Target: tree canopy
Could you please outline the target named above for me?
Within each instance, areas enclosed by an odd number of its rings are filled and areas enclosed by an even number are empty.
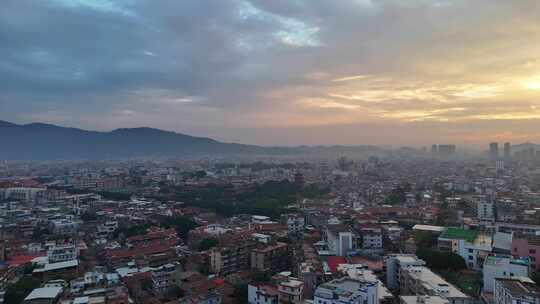
[[[466,268],[466,263],[464,259],[459,255],[452,252],[440,251],[427,248],[421,248],[416,251],[417,256],[425,261],[428,267],[432,268],[436,270],[449,270],[458,271]]]

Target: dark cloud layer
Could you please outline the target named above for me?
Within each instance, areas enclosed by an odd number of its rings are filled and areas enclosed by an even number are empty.
[[[226,0],[150,0],[4,0],[0,12],[0,119],[18,122],[42,121],[94,129],[147,125],[232,141],[263,144],[357,144],[366,143],[427,144],[434,141],[472,142],[488,139],[540,139],[532,129],[540,118],[540,108],[536,109],[540,90],[540,6],[537,1],[363,0],[330,1],[314,0]],[[403,133],[398,139],[393,132],[397,126]],[[381,130],[379,138],[372,138],[373,130]]]

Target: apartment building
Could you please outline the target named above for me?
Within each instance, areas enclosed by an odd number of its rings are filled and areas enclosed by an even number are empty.
[[[176,265],[172,264],[166,264],[151,271],[152,286],[152,290],[157,294],[164,294],[170,290],[176,283],[175,279],[176,275]]]
[[[225,276],[242,270],[249,269],[251,264],[251,252],[255,245],[255,242],[251,240],[245,240],[238,242],[232,243],[222,246],[217,246],[211,249],[206,253],[209,259],[209,270],[213,273]]]
[[[304,283],[296,278],[291,277],[287,277],[286,279],[279,281],[277,285],[278,289],[278,302],[285,304],[289,303],[292,304],[299,304],[303,303],[303,289]]]
[[[457,288],[443,279],[443,278],[433,272],[428,268],[424,266],[408,266],[400,269],[400,291],[401,295],[415,295],[438,296],[448,299],[451,304],[466,304],[470,303],[472,299]]]
[[[523,234],[519,235],[515,235],[512,239],[512,255],[515,257],[528,257],[531,264],[531,268],[535,270],[539,268],[540,262],[540,236],[536,236],[530,235]]]
[[[48,262],[51,263],[55,263],[69,261],[78,259],[78,250],[74,244],[67,244],[65,245],[56,245],[50,248],[47,252]]]
[[[436,274],[432,272],[429,268],[425,267],[425,262],[419,259],[414,255],[398,254],[388,256],[386,261],[387,275],[387,287],[403,296],[438,296],[447,299],[452,304],[470,304],[471,298]]]
[[[251,254],[251,268],[259,271],[268,273],[273,274],[287,269],[289,260],[288,253],[288,247],[286,243],[277,242],[275,243],[262,246],[252,249]]]

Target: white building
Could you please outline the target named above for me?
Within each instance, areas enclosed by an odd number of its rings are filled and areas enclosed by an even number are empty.
[[[490,235],[474,230],[470,230],[458,228],[448,228],[438,239],[438,245],[439,249],[453,252],[461,256],[465,261],[468,269],[481,270],[484,263],[485,258],[492,253],[492,239]]]
[[[400,286],[399,274],[400,268],[411,266],[422,266],[426,263],[412,254],[395,254],[387,256],[386,262],[387,276],[386,286],[392,290],[398,291]]]
[[[44,198],[46,193],[46,189],[42,188],[22,187],[14,187],[12,188],[8,188],[4,190],[4,197],[8,199],[17,200],[25,202],[37,202],[40,198]]]
[[[47,252],[48,262],[51,263],[55,263],[73,260],[76,260],[78,257],[78,251],[75,245],[73,244],[68,244],[66,245],[56,245],[50,248]]]
[[[400,254],[396,255],[390,255],[387,259],[386,263],[387,271],[387,286],[403,296],[438,296],[446,299],[452,304],[469,304],[472,299],[454,286],[446,281],[438,275],[434,273],[428,268],[424,266],[425,262],[412,255],[405,255]]]
[[[338,265],[338,271],[339,271],[345,274],[350,278],[365,282],[372,282],[377,283],[377,294],[379,302],[388,303],[393,302],[394,296],[378,278],[371,269],[370,271],[366,266],[360,264],[342,264]]]
[[[303,216],[300,214],[288,214],[286,223],[288,228],[288,232],[292,234],[300,233],[303,232],[305,224],[305,220]]]
[[[24,299],[23,303],[27,304],[32,303],[55,303],[59,298],[61,294],[63,289],[60,287],[43,287],[41,288],[36,288]]]
[[[491,254],[492,250],[492,240],[490,236],[482,234],[478,234],[480,235],[471,243],[465,240],[458,240],[458,247],[459,249],[458,254],[465,259],[467,267],[478,271],[482,269],[485,259]]]
[[[248,284],[248,304],[278,304],[278,292],[277,288],[271,285],[265,284]]]
[[[408,267],[400,269],[399,278],[400,276],[400,291],[401,295],[416,295],[439,296],[448,299],[451,304],[467,304],[471,302],[471,298],[453,285],[444,280],[443,278],[433,272],[428,268],[424,266],[408,266]]]
[[[360,280],[347,277],[333,280],[317,287],[314,294],[313,304],[317,304],[379,304],[378,291],[378,282]]]
[[[483,270],[483,291],[489,293],[493,292],[494,287],[495,279],[501,278],[524,277],[528,277],[530,268],[528,259],[518,259],[510,257],[504,257],[490,256],[485,259]]]
[[[481,220],[490,220],[490,221],[495,219],[495,206],[494,202],[490,199],[484,196],[477,196],[473,199],[476,204],[477,208],[477,218]]]
[[[325,233],[325,240],[327,244],[330,254],[340,256],[347,256],[348,252],[354,249],[353,244],[353,234],[344,226],[340,224],[332,224],[327,226]]]

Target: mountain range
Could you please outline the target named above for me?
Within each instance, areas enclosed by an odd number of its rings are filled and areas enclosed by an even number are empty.
[[[7,160],[84,160],[117,159],[144,157],[167,157],[192,158],[230,156],[281,155],[287,155],[331,153],[356,153],[371,152],[375,153],[383,149],[372,146],[360,146],[276,147],[266,147],[233,143],[220,142],[210,138],[189,136],[184,134],[147,127],[117,129],[109,132],[91,131],[75,128],[71,128],[42,123],[16,124],[0,120],[0,159]]]

